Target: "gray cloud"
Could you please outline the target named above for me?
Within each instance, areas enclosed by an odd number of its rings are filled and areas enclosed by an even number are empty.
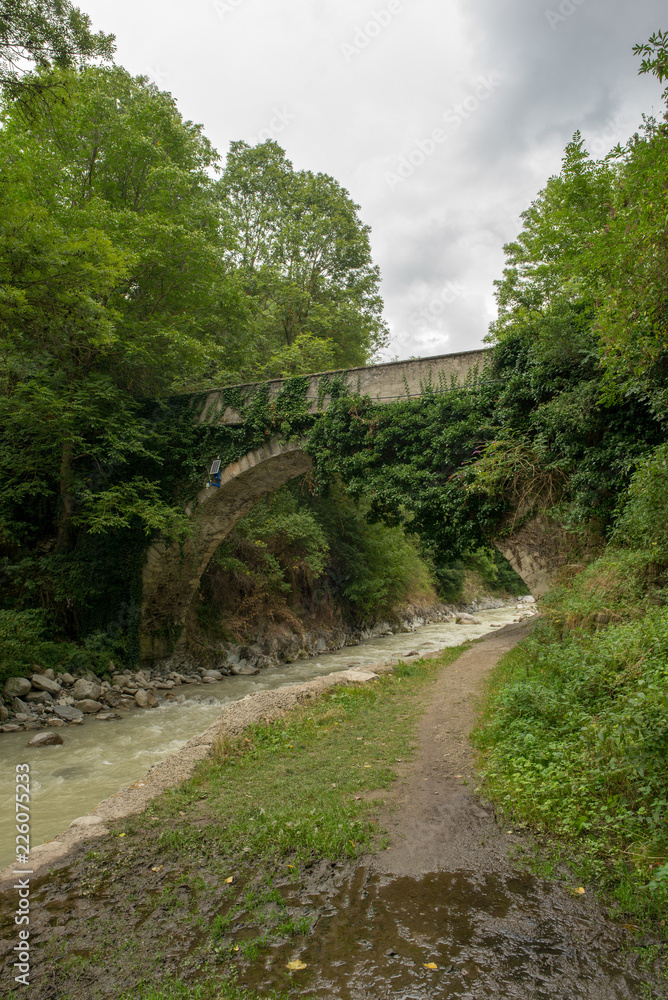
[[[660,86],[652,78],[638,76],[632,46],[665,25],[664,4],[654,0],[629,5],[627,0],[440,0],[197,0],[187,6],[175,0],[82,0],[95,26],[117,34],[119,60],[131,71],[159,74],[159,84],[174,93],[185,116],[204,124],[208,136],[224,157],[230,140],[259,138],[270,130],[296,165],[336,176],[360,205],[362,218],[371,225],[375,259],[382,269],[386,314],[394,338],[387,355],[408,356],[479,347],[494,313],[493,283],[503,269],[502,245],[520,231],[519,215],[559,166],[565,145],[578,128],[596,156],[636,130],[643,111],[660,113]]]

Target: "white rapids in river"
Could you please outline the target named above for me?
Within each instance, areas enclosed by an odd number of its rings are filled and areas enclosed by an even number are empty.
[[[228,677],[207,686],[190,685],[176,689],[176,696],[151,710],[135,710],[122,719],[105,722],[88,719],[81,725],[58,728],[64,742],[61,746],[25,747],[33,732],[25,730],[0,735],[0,759],[3,765],[0,783],[0,799],[9,806],[0,813],[0,870],[14,858],[14,808],[15,764],[30,763],[31,800],[30,809],[31,847],[57,836],[73,819],[93,810],[98,803],[123,787],[145,776],[150,767],[181,748],[186,742],[204,731],[219,716],[221,708],[254,692],[269,690],[288,684],[300,683],[352,666],[362,666],[399,659],[416,650],[421,655],[478,638],[518,618],[518,607],[511,605],[495,610],[475,612],[482,625],[459,625],[449,621],[422,626],[413,631],[364,640],[361,644],[268,669],[255,676]]]

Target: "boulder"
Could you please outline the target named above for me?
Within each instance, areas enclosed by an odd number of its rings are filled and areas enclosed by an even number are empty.
[[[39,671],[41,675],[45,676],[52,681],[56,679],[54,671],[51,667],[50,668]]]
[[[260,673],[259,668],[245,660],[241,660],[230,668],[233,675],[254,675]]]
[[[158,700],[152,692],[147,692],[147,707],[152,708],[158,706]]]
[[[211,670],[205,670],[201,673],[203,678],[211,678],[214,680],[222,680],[223,676],[221,672],[212,668]]]
[[[52,697],[47,691],[39,690],[37,691],[32,691],[27,694],[25,699],[27,703],[38,704],[52,704]]]
[[[468,614],[461,614],[456,616],[455,621],[457,624],[472,625],[480,625],[483,623],[481,621]]]
[[[75,701],[82,700],[97,700],[101,693],[101,685],[97,682],[82,678],[80,678],[74,685],[72,693]]]
[[[40,691],[44,691],[51,695],[58,695],[62,690],[61,684],[43,674],[34,674],[31,679],[32,687]]]
[[[141,708],[148,708],[148,692],[142,688],[137,691],[134,696],[137,706]]]
[[[4,723],[8,718],[9,714],[8,710],[4,704],[0,700],[0,723]]]
[[[29,679],[22,677],[11,677],[6,682],[4,688],[4,694],[10,698],[15,697],[20,698],[25,695],[30,691],[32,686]]]
[[[12,732],[20,730],[21,726],[17,724],[13,723],[8,723],[0,726],[0,731],[5,732]]]
[[[26,715],[30,717],[32,713],[29,705],[18,697],[12,697],[12,705],[13,711],[17,714],[21,714]]]
[[[75,683],[75,679],[68,671],[60,675],[60,682],[68,685],[72,685]]]
[[[75,707],[85,714],[94,714],[104,709],[103,703],[91,698],[85,698],[75,701]]]
[[[37,734],[30,739],[26,745],[29,746],[37,746],[62,745],[64,741],[60,735],[54,732],[44,731]]]
[[[100,712],[93,717],[99,721],[106,721],[116,719],[120,717],[114,712]]]

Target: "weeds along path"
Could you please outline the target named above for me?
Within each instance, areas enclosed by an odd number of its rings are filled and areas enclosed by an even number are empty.
[[[498,827],[491,809],[477,795],[468,737],[483,679],[503,653],[526,634],[527,628],[509,626],[466,649],[453,649],[402,665],[368,683],[333,687],[272,720],[255,724],[224,741],[185,783],[164,792],[141,813],[109,824],[109,833],[73,855],[67,867],[36,880],[31,893],[31,1000],[246,1000],[298,998],[349,1000],[490,1000],[628,1000],[661,996],[646,989],[649,976],[638,957],[624,950],[632,932],[610,921],[589,888],[579,894],[564,872],[560,885],[532,875],[517,857],[524,839]],[[0,894],[1,995],[24,995],[11,981],[15,897]]]

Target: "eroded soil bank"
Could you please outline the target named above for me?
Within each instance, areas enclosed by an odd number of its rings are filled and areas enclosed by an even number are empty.
[[[473,760],[467,737],[473,718],[473,702],[483,679],[505,650],[525,634],[526,626],[510,626],[442,663],[421,681],[419,664],[376,682],[376,691],[326,694],[293,726],[289,719],[265,730],[262,738],[220,756],[220,787],[209,777],[124,826],[79,853],[66,868],[33,884],[31,999],[175,995],[229,998],[282,996],[336,998],[570,998],[642,998],[663,996],[652,986],[651,947],[652,941],[638,940],[632,927],[611,920],[590,887],[574,886],[566,873],[554,883],[528,873],[521,852],[531,852],[529,841],[496,823],[492,809],[476,794]],[[319,786],[328,791],[321,825],[331,824],[329,853],[320,844],[317,824],[291,842],[293,823],[307,825],[308,810],[299,813],[301,787],[310,805]],[[3,989],[11,990],[12,913],[16,901],[10,892],[3,895]],[[184,992],[147,993],[141,983],[159,981],[182,982]],[[371,848],[360,854],[355,839],[343,842],[350,834]],[[314,734],[310,743],[299,728],[308,722]],[[225,824],[221,795],[231,795]],[[246,800],[243,820],[235,804]],[[288,846],[264,851],[263,843]]]

